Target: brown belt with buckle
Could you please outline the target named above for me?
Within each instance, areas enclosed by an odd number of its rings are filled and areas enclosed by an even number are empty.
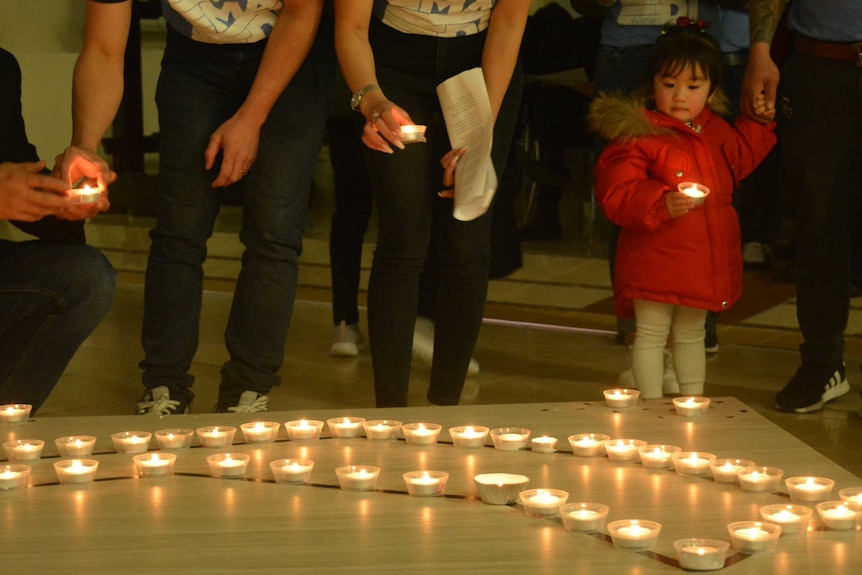
[[[856,66],[862,68],[862,42],[850,43],[832,42],[817,40],[801,35],[797,35],[795,41],[795,50],[800,53],[824,59],[851,62],[856,64]]]

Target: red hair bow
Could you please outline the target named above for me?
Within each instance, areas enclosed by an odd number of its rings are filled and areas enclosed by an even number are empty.
[[[703,31],[707,25],[705,21],[701,19],[695,21],[690,18],[686,16],[678,17],[676,24],[679,27],[692,27],[700,31]]]

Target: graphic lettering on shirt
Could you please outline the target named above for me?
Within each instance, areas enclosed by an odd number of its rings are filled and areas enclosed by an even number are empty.
[[[698,8],[697,0],[620,0],[620,11],[617,18],[617,23],[621,25],[640,25],[661,26],[680,17],[686,16],[696,21]]]
[[[451,37],[475,34],[487,28],[490,20],[490,14],[495,0],[375,0],[375,11],[384,23],[404,33],[417,34],[444,37]]]
[[[168,0],[169,8],[191,25],[191,38],[201,42],[221,44],[230,43],[253,43],[267,38],[271,32],[283,4],[283,0]],[[170,21],[170,15],[166,14],[166,18]]]

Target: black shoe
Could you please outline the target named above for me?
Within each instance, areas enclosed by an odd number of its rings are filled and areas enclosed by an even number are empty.
[[[163,386],[159,386],[146,391],[137,405],[136,410],[136,415],[143,415],[152,414],[158,416],[162,416],[176,414],[186,414],[190,412],[190,406],[188,402],[171,398],[169,387]]]
[[[792,413],[808,413],[822,409],[826,403],[847,393],[851,389],[845,375],[845,367],[843,363],[829,364],[802,364],[790,381],[776,396],[776,410]]]

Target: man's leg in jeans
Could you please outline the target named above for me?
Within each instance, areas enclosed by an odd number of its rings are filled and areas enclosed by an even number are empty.
[[[30,403],[34,414],[45,401],[82,342],[88,337],[110,307],[115,289],[115,272],[105,257],[96,249],[83,245],[54,244],[38,241],[16,243],[2,241],[0,245],[0,403]]]

